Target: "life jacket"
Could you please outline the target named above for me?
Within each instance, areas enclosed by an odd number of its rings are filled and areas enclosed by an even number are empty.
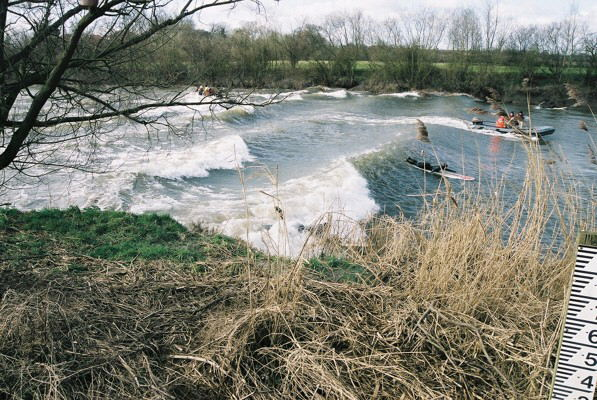
[[[506,128],[506,122],[504,116],[500,116],[496,122],[496,127],[499,128]]]

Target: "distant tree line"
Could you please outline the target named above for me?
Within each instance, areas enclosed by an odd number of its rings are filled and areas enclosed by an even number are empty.
[[[160,80],[165,83],[190,83],[239,87],[284,87],[295,88],[313,85],[351,87],[362,85],[372,88],[433,88],[481,93],[487,87],[505,87],[519,84],[525,77],[535,84],[574,82],[589,88],[597,87],[597,33],[589,31],[574,15],[547,25],[514,26],[500,16],[496,3],[487,1],[481,9],[463,8],[448,14],[427,9],[382,21],[375,21],[361,12],[330,15],[319,25],[305,23],[289,32],[281,32],[262,26],[252,25],[232,30],[216,24],[209,30],[196,29],[191,22],[185,21],[160,33],[151,43],[145,43],[132,61],[122,62],[118,76],[147,76],[149,81]]]

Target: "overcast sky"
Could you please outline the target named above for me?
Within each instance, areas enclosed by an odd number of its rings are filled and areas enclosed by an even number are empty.
[[[338,12],[349,12],[360,9],[367,15],[377,20],[383,20],[389,17],[397,17],[406,12],[426,8],[450,10],[461,7],[483,8],[484,0],[327,0],[281,0],[277,2],[270,0],[262,0],[266,8],[260,15],[248,1],[246,5],[239,5],[233,10],[226,6],[216,7],[204,12],[199,18],[200,22],[206,26],[216,23],[225,23],[228,27],[235,28],[250,23],[266,23],[283,31],[289,31],[305,21],[316,23],[320,22],[327,15]],[[580,19],[586,22],[592,31],[597,31],[597,0],[498,0],[500,16],[515,23],[524,25],[548,23],[562,19],[571,14],[571,9],[575,8]]]

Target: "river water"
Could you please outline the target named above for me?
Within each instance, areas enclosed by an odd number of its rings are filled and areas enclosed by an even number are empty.
[[[2,194],[1,200],[23,210],[51,207],[65,208],[71,205],[128,211],[133,213],[152,212],[166,213],[187,226],[196,223],[248,241],[273,253],[296,255],[309,233],[309,228],[330,220],[339,221],[338,226],[348,226],[377,213],[416,215],[424,200],[418,194],[435,192],[441,180],[411,167],[403,160],[418,153],[422,147],[460,173],[476,177],[474,182],[452,181],[452,190],[479,189],[501,182],[514,199],[528,167],[523,143],[471,132],[465,122],[473,116],[466,110],[472,107],[488,108],[485,104],[467,95],[453,94],[423,94],[410,92],[381,95],[337,89],[316,89],[286,93],[285,101],[263,108],[246,106],[209,112],[205,109],[178,107],[153,112],[171,124],[157,133],[129,124],[116,124],[94,155],[107,169],[102,173],[59,171],[43,177],[34,185],[11,182],[12,190]],[[532,110],[533,124],[554,126],[556,130],[540,147],[544,158],[550,160],[550,169],[555,175],[563,172],[591,192],[597,173],[597,166],[591,162],[589,133],[579,129],[580,119],[589,123],[593,139],[597,142],[597,128],[590,115],[578,109],[564,110],[537,109]],[[416,139],[416,118],[426,123],[431,143],[423,144]],[[268,93],[256,93],[252,98],[256,101],[266,100]],[[193,101],[196,94],[188,92],[187,99]],[[512,111],[526,110],[526,106],[516,106]]]

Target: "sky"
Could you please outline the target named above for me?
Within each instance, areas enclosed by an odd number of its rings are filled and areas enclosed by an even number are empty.
[[[265,8],[259,14],[250,2],[238,5],[232,10],[226,6],[215,7],[206,11],[195,20],[202,29],[215,23],[223,23],[232,29],[248,24],[267,24],[282,31],[290,31],[305,22],[314,23],[320,22],[329,14],[362,10],[364,14],[376,20],[381,21],[389,17],[398,17],[405,12],[414,11],[423,8],[451,10],[468,7],[476,8],[480,11],[484,6],[485,0],[320,0],[281,0],[277,2],[270,0],[262,0]],[[525,25],[549,23],[563,19],[570,15],[571,9],[575,8],[580,20],[586,22],[591,31],[597,32],[597,0],[492,0],[498,1],[500,16],[515,24]]]

